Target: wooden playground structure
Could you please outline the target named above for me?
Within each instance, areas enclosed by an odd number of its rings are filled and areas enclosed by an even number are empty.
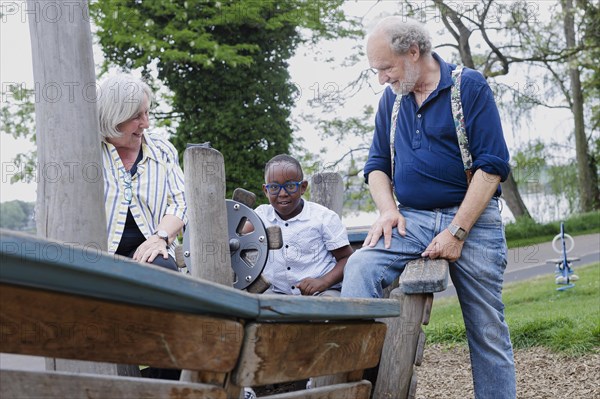
[[[230,261],[225,203],[225,173],[222,155],[212,148],[189,147],[183,155],[189,213],[190,245],[194,249],[192,276],[153,267],[107,253],[96,107],[75,90],[75,95],[36,104],[38,155],[40,165],[68,163],[68,172],[53,180],[41,178],[38,184],[37,223],[38,237],[0,230],[0,352],[43,356],[47,358],[47,371],[0,370],[0,397],[85,398],[131,397],[156,398],[240,398],[244,388],[314,378],[315,388],[267,396],[272,399],[299,398],[410,398],[415,396],[417,378],[414,366],[421,364],[425,339],[421,326],[428,323],[434,292],[447,288],[447,262],[422,260],[411,262],[387,299],[357,299],[259,295],[232,288],[233,275]],[[88,20],[64,20],[58,21],[30,20],[36,82],[95,82]],[[338,208],[343,190],[338,175],[322,174],[312,179],[312,199],[332,208]],[[137,365],[184,369],[180,382],[139,377]],[[363,378],[365,369],[380,367],[374,384]],[[98,166],[99,178],[89,178],[92,165]]]

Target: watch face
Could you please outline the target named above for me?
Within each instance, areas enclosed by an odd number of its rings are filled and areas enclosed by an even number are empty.
[[[461,240],[461,241],[465,239],[467,235],[467,233],[465,230],[458,226],[453,224],[450,224],[448,228],[451,234],[459,240]]]
[[[168,233],[166,231],[162,230],[158,230],[156,233],[157,236],[162,239],[168,242]]]

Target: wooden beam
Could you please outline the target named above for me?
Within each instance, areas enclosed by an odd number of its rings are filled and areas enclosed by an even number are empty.
[[[230,320],[198,315],[190,315],[144,307],[121,304],[83,297],[1,284],[0,289],[0,323],[1,328],[0,351],[4,352],[74,359],[114,362],[129,364],[143,364],[157,367],[194,369],[215,372],[228,372],[234,368],[240,349],[244,332],[242,324]]]
[[[370,299],[296,296],[278,295],[261,295],[258,297],[259,303],[259,314],[256,319],[261,320],[295,321],[310,320],[341,320],[395,317],[401,313],[396,301],[385,299]]]
[[[180,273],[149,265],[138,263],[127,258],[98,251],[93,248],[44,239],[27,234],[0,229],[0,282],[18,285],[33,286],[56,291],[94,297],[109,300],[189,313],[210,314],[243,318],[251,318],[258,315],[258,301],[256,296],[228,287],[208,281],[195,279]]]
[[[374,366],[378,363],[386,331],[385,324],[377,322],[356,322],[354,323],[255,323],[247,325],[243,347],[238,364],[232,375],[232,382],[239,386],[252,386],[291,381],[307,378],[365,369]]]
[[[38,12],[45,9],[48,2],[43,0],[29,0],[22,6],[35,12],[36,17],[29,18],[34,85],[42,89],[42,95],[35,102],[36,141],[37,145],[37,185],[36,226],[38,235],[84,246],[99,251],[107,249],[106,217],[105,213],[103,176],[98,117],[96,105],[97,99],[95,73],[88,5],[87,0],[63,1],[52,2],[53,11],[58,18],[39,17]],[[55,360],[48,359],[46,366],[53,369],[74,370],[82,368],[92,371],[113,374],[118,374],[117,365],[87,365],[62,363],[59,367]]]
[[[394,301],[377,299],[363,299],[304,297],[277,295],[255,295],[208,281],[191,278],[180,273],[138,263],[126,258],[92,250],[86,247],[62,243],[8,230],[0,229],[0,282],[17,285],[38,287],[55,291],[93,297],[108,300],[194,314],[209,314],[246,319],[275,320],[352,320],[399,316],[400,312]]]
[[[374,389],[374,398],[392,398],[403,399],[407,398],[410,387],[410,382],[413,375],[413,368],[416,356],[419,339],[425,339],[421,335],[421,323],[423,319],[423,312],[429,296],[434,294],[425,294],[407,295],[398,288],[392,291],[390,297],[397,300],[399,308],[402,309],[402,315],[397,318],[383,320],[389,326],[383,349],[376,383]]]
[[[324,206],[332,210],[342,217],[344,194],[344,188],[342,176],[336,172],[320,172],[312,176],[310,188],[310,200]]]
[[[400,286],[403,292],[407,294],[421,294],[438,292],[443,291],[447,288],[448,282],[448,260],[440,259],[419,258],[408,263],[400,277]]]
[[[184,162],[186,197],[189,213],[189,221],[188,225],[190,241],[191,263],[191,273],[193,277],[210,281],[232,287],[234,280],[234,274],[231,266],[226,205],[225,200],[225,179],[224,160],[222,154],[217,150],[201,146],[191,146],[184,151]]]
[[[266,396],[259,399],[350,399],[369,399],[371,390],[371,382],[364,380],[359,382],[339,384],[311,389]]]
[[[113,377],[89,374],[79,374],[60,372],[21,371],[11,370],[0,370],[0,397],[5,398],[84,399],[127,398],[162,399],[168,398],[203,399],[227,399],[223,389],[214,385],[183,383],[165,380],[125,377]]]

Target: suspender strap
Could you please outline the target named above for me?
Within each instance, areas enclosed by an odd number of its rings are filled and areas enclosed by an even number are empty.
[[[451,103],[452,111],[457,137],[464,169],[468,184],[470,184],[472,177],[472,158],[469,149],[469,145],[465,127],[464,115],[462,107],[460,87],[461,83],[461,78],[463,67],[459,64],[452,73],[453,84],[451,88]]]
[[[397,95],[395,99],[391,116],[390,141],[391,165],[391,180],[392,188],[394,185],[395,159],[395,134],[397,123],[397,119],[399,111],[400,103],[403,95]]]

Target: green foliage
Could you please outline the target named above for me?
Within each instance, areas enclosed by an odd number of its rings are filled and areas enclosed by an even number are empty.
[[[542,224],[536,222],[528,218],[519,218],[514,223],[510,223],[505,226],[505,231],[508,247],[511,248],[520,246],[529,245],[552,240],[560,231],[560,225],[561,221],[555,221],[550,223]],[[595,232],[600,232],[600,211],[591,212],[573,215],[564,221],[565,232],[573,236]]]
[[[540,346],[571,355],[583,355],[590,352],[597,352],[600,347],[600,308],[598,304],[600,297],[600,264],[579,268],[576,271],[580,278],[575,287],[564,291],[557,291],[552,275],[544,276],[522,282],[507,284],[502,292],[505,305],[505,316],[510,330],[513,347],[519,349]],[[423,327],[429,343],[458,344],[466,344],[465,330],[458,301],[454,298],[438,300],[432,310],[430,325]]]
[[[343,119],[337,118],[317,121],[306,118],[315,125],[321,136],[326,139],[331,138],[335,139],[338,145],[342,146],[348,142],[357,143],[345,154],[336,161],[326,165],[322,162],[318,163],[322,166],[320,170],[329,169],[339,172],[343,177],[345,188],[344,211],[375,211],[375,206],[361,173],[368,154],[374,129],[374,110],[372,106],[366,106],[361,115]]]
[[[4,228],[14,230],[27,231],[31,232],[35,230],[35,226],[33,220],[33,216],[35,204],[33,203],[29,203],[18,200],[11,201],[0,203],[0,228]]]
[[[316,2],[296,0],[288,1],[260,1],[250,0],[228,1],[110,1],[106,0],[93,4],[93,12],[98,30],[98,35],[106,60],[127,69],[142,68],[148,73],[155,67],[160,80],[172,91],[172,122],[173,142],[182,154],[187,143],[209,142],[224,155],[228,194],[236,187],[243,187],[260,195],[264,165],[273,155],[290,152],[293,142],[290,114],[297,91],[287,71],[289,61],[299,43],[308,40],[327,39],[353,35],[357,32],[341,11],[342,0]],[[304,38],[300,32],[313,35]]]
[[[542,171],[547,164],[547,158],[548,156],[545,145],[540,139],[527,143],[525,147],[516,151],[511,158],[511,163],[512,173],[515,180],[520,189],[525,185],[533,183],[539,184]]]
[[[24,138],[35,144],[36,139],[35,130],[33,94],[33,90],[26,89],[17,85],[7,87],[9,91],[1,93],[2,97],[6,99],[0,110],[0,123],[3,127],[2,134],[10,134],[14,139]],[[11,175],[11,182],[14,183],[20,181],[29,182],[33,181],[37,159],[36,150],[23,153],[19,153],[11,162],[17,166],[18,173]]]
[[[548,170],[550,178],[550,182],[549,182],[552,192],[557,195],[564,194],[567,199],[569,212],[574,212],[577,208],[577,204],[579,197],[579,192],[576,184],[577,180],[577,166],[574,162],[569,164],[563,165],[551,166]]]

